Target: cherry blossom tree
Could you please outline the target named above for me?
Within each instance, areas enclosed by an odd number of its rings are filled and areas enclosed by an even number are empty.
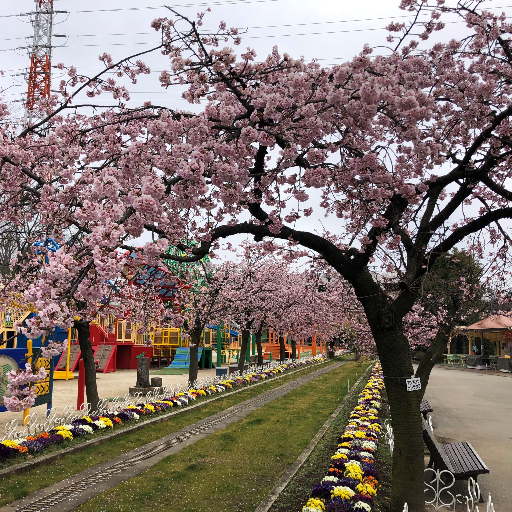
[[[401,6],[413,14],[410,24],[390,24],[389,56],[375,56],[368,46],[352,60],[330,69],[279,53],[277,48],[263,61],[250,48],[238,56],[227,44],[241,42],[237,31],[222,24],[217,31],[202,29],[203,15],[195,22],[174,12],[152,24],[163,35],[162,51],[170,60],[170,68],[159,77],[163,87],[183,86],[185,98],[197,105],[198,114],[148,105],[128,110],[123,102],[129,92],[102,72],[90,80],[69,69],[69,81],[60,85],[61,94],[40,105],[47,117],[14,139],[3,126],[0,144],[1,218],[27,223],[35,213],[41,215],[40,240],[50,236],[70,241],[49,267],[30,282],[35,255],[20,256],[17,283],[40,311],[34,329],[73,321],[77,293],[84,302],[83,315],[91,314],[104,293],[104,281],[121,273],[116,248],[133,249],[129,242],[147,231],[159,239],[144,246],[144,257],[194,261],[215,250],[222,239],[248,233],[268,251],[281,241],[291,257],[298,246],[315,253],[350,284],[363,309],[381,360],[395,432],[392,509],[400,510],[406,500],[411,511],[423,510],[423,447],[418,392],[406,392],[404,380],[413,374],[404,320],[418,300],[423,278],[441,256],[463,242],[477,259],[492,254],[496,267],[507,263],[509,244],[506,224],[512,216],[510,181],[512,50],[509,37],[512,29],[505,17],[481,10],[479,1],[466,0],[449,9],[442,1],[403,0]],[[444,43],[433,41],[444,28],[443,16],[458,16],[468,25],[465,38]],[[104,54],[105,70],[134,78],[148,69],[136,58],[114,63]],[[201,243],[182,256],[164,254],[168,244],[177,244],[183,236]],[[99,115],[80,114],[77,100],[86,90]],[[329,231],[309,229],[312,213],[326,215]],[[98,95],[112,94],[121,101],[117,108],[102,108]],[[377,276],[385,272],[395,275],[396,293],[391,293]]]
[[[182,335],[189,336],[190,357],[189,376],[189,384],[192,388],[197,380],[198,372],[198,350],[205,327],[209,323],[216,323],[223,310],[222,292],[231,275],[231,269],[229,265],[215,265],[209,262],[201,261],[199,265],[185,267],[180,276],[188,284],[180,290],[178,299],[181,312],[184,318]]]
[[[239,371],[243,370],[251,333],[255,333],[259,365],[263,365],[263,358],[261,341],[263,328],[272,327],[272,318],[285,316],[291,307],[302,300],[304,290],[297,286],[297,282],[294,278],[295,274],[287,261],[272,254],[267,254],[254,244],[242,244],[242,254],[238,255],[238,261],[227,262],[224,268],[229,269],[227,278],[223,284],[219,299],[219,321],[234,321],[240,326],[242,338],[241,349],[241,355],[239,359]]]

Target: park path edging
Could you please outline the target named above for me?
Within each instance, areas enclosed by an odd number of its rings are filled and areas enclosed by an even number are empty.
[[[255,510],[254,512],[268,512],[282,492],[305,462],[325,434],[330,425],[339,414],[361,381],[371,370],[373,363],[363,372],[352,388],[345,396],[339,405],[331,415],[308,445],[286,472],[276,485]]]

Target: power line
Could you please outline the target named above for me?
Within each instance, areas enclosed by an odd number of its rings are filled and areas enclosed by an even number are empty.
[[[386,27],[379,27],[371,28],[367,27],[367,28],[313,32],[302,33],[280,34],[271,34],[256,36],[243,35],[242,39],[259,39],[293,37],[299,37],[317,35],[328,35],[346,33],[371,32],[375,31],[386,30]],[[159,45],[161,41],[157,41],[153,42],[141,42],[119,43],[84,44],[72,45],[64,45],[56,47],[62,49],[67,48],[71,49],[75,48],[90,47],[122,46],[145,45]],[[17,48],[0,49],[0,52],[13,51],[25,48],[23,47],[15,47]],[[443,22],[446,24],[465,24],[465,21],[450,21],[448,22]],[[99,35],[95,37],[100,37]]]
[[[281,0],[230,0],[228,1],[207,2],[197,3],[176,4],[172,7],[206,7],[218,5],[230,5],[260,3],[277,2]],[[69,11],[62,11],[62,13],[77,14],[89,13],[108,12],[134,11],[153,10],[157,10],[168,9],[164,4],[160,6],[150,6],[126,8],[97,9]],[[0,18],[8,18],[33,15],[35,13],[29,12],[31,13],[25,13],[5,15],[0,15]]]

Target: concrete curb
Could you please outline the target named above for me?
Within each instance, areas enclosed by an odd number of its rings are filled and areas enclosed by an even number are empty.
[[[347,394],[339,405],[323,425],[315,436],[293,464],[289,468],[277,484],[255,510],[254,512],[268,512],[281,493],[286,487],[311,454],[314,449],[320,441],[333,421],[337,417],[344,407],[346,403],[363,378],[370,372],[374,365],[373,363],[366,369]]]
[[[42,465],[48,464],[66,455],[78,452],[90,447],[104,444],[117,437],[137,431],[149,425],[166,421],[175,416],[202,406],[209,403],[234,394],[286,377],[312,367],[307,365],[302,368],[278,375],[270,379],[266,379],[251,385],[240,388],[233,391],[222,393],[216,396],[212,396],[195,403],[173,411],[115,431],[110,434],[102,436],[96,439],[92,439],[81,444],[60,450],[50,454],[39,457],[33,461],[29,461],[0,470],[0,478],[14,474],[25,472]]]

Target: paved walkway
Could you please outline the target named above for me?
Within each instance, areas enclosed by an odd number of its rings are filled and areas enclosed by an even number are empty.
[[[86,501],[120,483],[141,473],[167,456],[177,453],[182,449],[219,430],[226,428],[230,423],[238,421],[261,407],[281,397],[316,378],[337,368],[346,363],[340,362],[328,366],[306,375],[301,376],[296,379],[229,408],[160,439],[112,459],[39,491],[27,497],[0,508],[0,512],[36,512],[48,510],[62,512],[72,511]]]
[[[470,442],[490,470],[490,474],[478,476],[478,482],[485,499],[490,492],[497,512],[512,512],[512,374],[448,367],[435,367],[432,372],[425,396],[434,409],[432,415],[436,437],[443,442],[457,442],[466,441]]]

